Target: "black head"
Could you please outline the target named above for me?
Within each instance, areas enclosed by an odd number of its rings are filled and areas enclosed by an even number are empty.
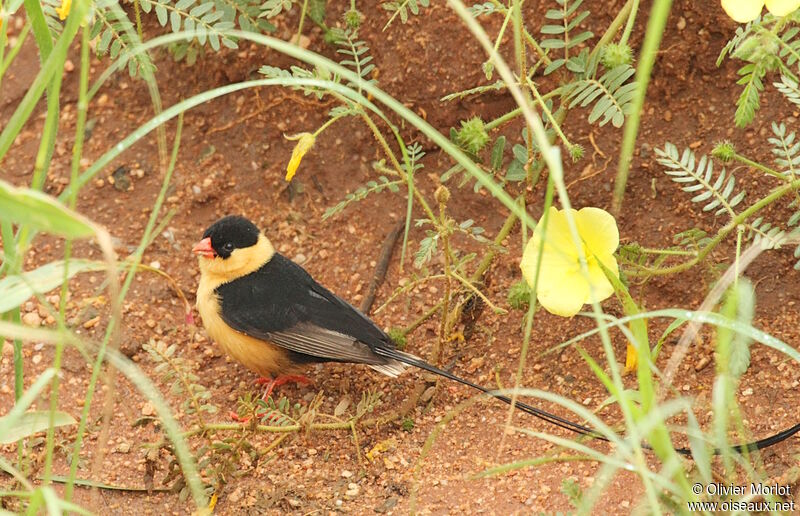
[[[260,231],[254,224],[247,219],[241,216],[227,216],[217,221],[206,230],[203,235],[203,239],[210,238],[212,247],[216,255],[224,259],[228,258],[235,249],[247,248],[255,245],[258,241]]]

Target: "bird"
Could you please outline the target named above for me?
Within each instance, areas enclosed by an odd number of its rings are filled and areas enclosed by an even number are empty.
[[[435,366],[412,354],[399,350],[388,334],[358,309],[320,284],[302,267],[276,251],[270,240],[253,222],[240,215],[229,215],[218,220],[208,227],[191,251],[199,257],[200,279],[197,291],[196,306],[208,335],[232,358],[263,377],[274,377],[268,389],[286,381],[296,381],[303,377],[296,374],[304,365],[327,362],[362,364],[391,377],[398,377],[407,367],[412,366],[470,387],[549,423],[578,434],[606,441],[606,437],[597,430],[496,392]],[[731,447],[737,452],[750,451],[773,445],[800,431],[800,424],[762,440]],[[691,455],[689,448],[677,448],[678,454]]]

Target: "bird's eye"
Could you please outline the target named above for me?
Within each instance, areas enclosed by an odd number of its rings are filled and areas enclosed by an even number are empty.
[[[223,247],[224,250],[229,252],[233,251],[234,247],[234,244],[230,242],[228,242],[224,244]]]

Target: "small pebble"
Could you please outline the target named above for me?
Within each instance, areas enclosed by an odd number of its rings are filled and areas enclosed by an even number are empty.
[[[150,402],[145,402],[147,403],[144,403],[141,410],[141,414],[144,416],[151,416],[155,414],[155,410],[153,406]]]
[[[33,356],[32,359],[33,364],[39,364],[42,360],[42,356],[41,354],[37,354]]]
[[[341,473],[341,477],[345,478],[349,478],[353,476],[353,473],[347,470],[343,470]]]
[[[22,322],[26,325],[36,327],[40,326],[42,320],[40,316],[37,312],[30,312],[22,315]]]

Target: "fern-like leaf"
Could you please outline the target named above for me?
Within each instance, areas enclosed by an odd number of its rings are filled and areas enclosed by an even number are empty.
[[[763,79],[766,73],[765,67],[755,63],[749,63],[738,70],[738,74],[742,77],[736,83],[745,86],[736,103],[737,107],[735,114],[735,123],[737,127],[744,127],[752,121],[755,115],[755,111],[759,109],[760,105],[759,95],[764,90]]]
[[[611,121],[615,127],[620,127],[624,124],[625,116],[630,113],[636,88],[636,82],[625,82],[635,74],[635,69],[629,65],[621,65],[606,72],[600,79],[588,78],[576,81],[569,91],[567,98],[570,102],[569,107],[571,109],[578,105],[585,108],[594,102],[594,106],[589,116],[589,122],[594,123],[598,121],[601,126]]]
[[[691,228],[691,229],[678,233],[673,237],[673,241],[676,246],[682,249],[693,251],[698,250],[711,242],[711,240],[706,231],[698,228]]]
[[[787,67],[793,67],[798,61],[798,56],[800,56],[800,38],[795,38],[800,32],[800,28],[796,27],[788,27],[787,30],[780,35],[780,39],[782,42],[779,56]]]
[[[776,136],[768,138],[768,142],[773,145],[772,152],[776,157],[775,161],[777,165],[784,169],[782,173],[790,179],[795,179],[798,169],[800,169],[800,141],[797,140],[795,130],[787,134],[787,129],[784,123],[777,124],[773,121],[772,126],[773,134]]]
[[[776,82],[772,84],[793,104],[800,105],[800,86],[797,81],[787,76],[783,75],[781,78],[781,82]]]
[[[742,26],[737,27],[735,34],[726,44],[722,49],[716,61],[716,66],[719,67],[722,63],[728,54],[733,54],[740,44],[754,32],[754,28],[758,27],[761,21],[761,17]]]
[[[331,76],[330,72],[321,68],[317,68],[310,70],[297,66],[292,66],[291,70],[287,70],[267,65],[263,65],[258,72],[268,78],[294,78],[315,79],[328,80],[339,83],[339,76]],[[303,91],[306,96],[315,95],[318,99],[322,99],[329,91],[319,87],[301,86],[292,86],[292,89]]]
[[[684,185],[681,190],[691,193],[700,192],[690,200],[695,203],[704,203],[703,212],[716,210],[715,216],[727,212],[732,219],[736,215],[734,208],[741,203],[747,193],[743,190],[733,195],[737,185],[733,174],[727,174],[724,168],[715,178],[713,168],[713,161],[704,155],[697,159],[693,151],[687,148],[681,156],[676,147],[670,143],[666,143],[664,149],[656,149],[657,161],[666,168],[665,172],[673,181]]]
[[[120,8],[116,0],[102,0],[95,3],[94,22],[90,31],[90,39],[96,42],[95,51],[98,57],[106,55],[115,60],[131,51],[140,43],[134,25],[130,20],[124,10]],[[135,76],[138,72],[146,70],[149,74],[156,70],[147,53],[142,52],[137,54],[126,62],[130,77]]]
[[[340,202],[336,205],[329,208],[323,214],[322,219],[325,220],[339,213],[352,203],[360,201],[364,199],[371,194],[382,192],[387,189],[394,193],[399,192],[399,185],[403,185],[404,181],[400,180],[391,181],[384,176],[379,176],[378,181],[372,180],[367,182],[365,185],[361,186],[353,192],[346,195],[345,199]]]
[[[339,63],[350,68],[365,82],[372,84],[377,84],[376,79],[366,79],[376,66],[371,62],[373,58],[369,53],[369,48],[366,42],[357,39],[357,33],[351,30],[331,29],[337,46],[339,46],[337,53],[347,56],[347,58]],[[358,84],[348,83],[349,86],[357,88],[360,94],[362,90],[362,84],[360,81]]]
[[[169,25],[172,32],[186,31],[205,30],[196,36],[198,41],[203,46],[207,41],[214,51],[219,51],[222,45],[233,49],[238,48],[236,41],[229,36],[225,35],[224,32],[235,27],[236,11],[232,9],[218,8],[217,0],[179,0],[175,2],[168,0],[139,0],[143,10],[147,12],[154,9],[158,21],[161,26]]]
[[[556,38],[546,38],[540,43],[543,49],[563,50],[564,57],[552,60],[545,70],[545,75],[553,72],[570,61],[570,51],[594,36],[591,31],[583,31],[576,35],[571,32],[590,15],[590,11],[583,11],[576,13],[584,0],[556,0],[561,9],[550,9],[545,13],[545,18],[554,22],[541,27],[541,33],[547,36],[560,36]]]
[[[747,232],[746,239],[754,244],[759,244],[763,250],[779,248],[786,240],[787,236],[785,231],[778,226],[774,226],[769,222],[765,221],[762,216],[745,225]]]
[[[502,12],[502,6],[499,6],[491,2],[485,2],[472,5],[469,10],[473,17],[477,17],[485,15],[492,14],[496,12]]]
[[[382,2],[381,7],[386,10],[393,13],[392,15],[383,28],[384,32],[399,15],[402,25],[408,22],[409,13],[413,15],[419,15],[421,7],[426,8],[430,6],[430,0],[392,0],[394,1]]]

